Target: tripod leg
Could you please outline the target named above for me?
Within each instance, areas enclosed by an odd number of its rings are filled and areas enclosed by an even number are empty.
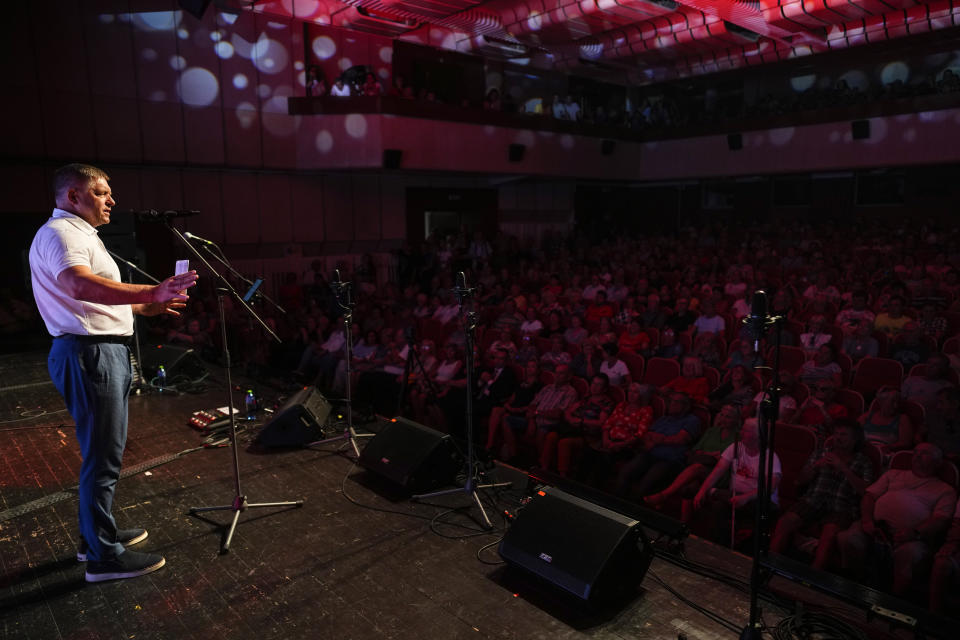
[[[475,489],[471,494],[473,500],[479,509],[481,517],[481,525],[486,529],[492,529],[493,525],[487,514],[485,509]]]
[[[229,553],[229,549],[237,526],[241,510],[237,508],[234,512],[232,521],[227,533],[227,535],[221,548],[221,554]]]

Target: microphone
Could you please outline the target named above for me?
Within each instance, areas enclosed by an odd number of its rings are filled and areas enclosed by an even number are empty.
[[[760,348],[760,342],[764,335],[766,330],[767,310],[767,293],[763,290],[758,290],[753,293],[750,315],[746,317],[743,321],[747,328],[748,336],[753,340],[754,346],[754,351],[759,352]]]
[[[199,210],[165,210],[161,211],[154,209],[144,209],[146,210],[133,211],[140,221],[149,222],[165,222],[175,218],[188,217],[199,215]]]
[[[187,231],[183,233],[184,237],[188,239],[197,241],[201,243],[213,246],[216,246],[216,243],[198,236]]]

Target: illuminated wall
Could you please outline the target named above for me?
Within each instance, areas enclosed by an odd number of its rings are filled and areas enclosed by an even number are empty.
[[[304,62],[318,60],[328,76],[356,64],[372,64],[385,85],[391,71],[388,39],[312,24],[305,43],[299,19],[248,11],[234,15],[209,9],[201,22],[179,10],[175,0],[61,0],[57,2],[15,2],[4,5],[5,117],[0,120],[0,155],[9,165],[2,178],[5,194],[0,211],[44,211],[51,205],[47,186],[52,167],[80,159],[109,167],[122,208],[196,208],[204,214],[188,223],[191,231],[227,242],[244,254],[282,257],[298,251],[335,251],[395,244],[404,237],[405,187],[433,184],[435,177],[382,172],[382,149],[402,150],[402,169],[436,172],[476,172],[478,178],[450,177],[449,183],[464,187],[497,184],[481,174],[645,180],[957,161],[960,110],[873,119],[873,134],[869,141],[851,141],[848,122],[744,134],[744,151],[730,152],[724,135],[644,144],[617,142],[614,154],[602,156],[599,138],[375,114],[299,117],[287,115],[287,96],[303,94]],[[507,148],[516,142],[527,147],[522,163],[507,162]]]

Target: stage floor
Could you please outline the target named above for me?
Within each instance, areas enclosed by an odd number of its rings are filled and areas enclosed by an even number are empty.
[[[46,376],[43,352],[0,357],[0,634],[4,638],[343,638],[438,639],[473,638],[609,638],[613,639],[734,638],[739,634],[681,602],[664,584],[739,627],[747,622],[750,601],[742,589],[655,557],[636,598],[621,608],[599,614],[581,612],[547,590],[533,589],[500,564],[496,548],[504,521],[497,515],[498,530],[487,533],[478,527],[467,496],[459,493],[419,504],[392,496],[386,483],[354,465],[339,445],[256,454],[247,448],[256,428],[241,433],[239,453],[242,487],[251,503],[304,499],[304,507],[244,511],[229,554],[218,553],[230,512],[189,515],[191,506],[230,504],[234,494],[231,448],[199,448],[204,437],[185,423],[193,411],[226,405],[222,373],[214,370],[205,389],[179,395],[144,395],[131,398],[129,440],[114,510],[119,526],[147,527],[150,538],[136,548],[164,553],[168,566],[146,577],[110,583],[86,584],[76,554],[76,479],[80,462],[71,419]],[[686,543],[686,556],[744,584],[749,574],[749,558],[692,537]],[[781,580],[784,593],[811,600],[844,620],[864,619],[861,613]],[[765,603],[764,622],[773,625],[790,611]],[[494,513],[510,508],[519,495],[509,492],[498,495]],[[237,377],[236,403],[252,382]],[[886,625],[875,625],[869,637],[885,637]],[[267,401],[277,398],[278,391],[260,387]]]

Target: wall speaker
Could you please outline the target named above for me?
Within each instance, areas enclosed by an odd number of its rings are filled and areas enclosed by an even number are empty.
[[[615,149],[615,140],[605,139],[601,143],[601,155],[608,156],[612,155]]]
[[[732,133],[727,135],[728,150],[735,151],[742,150],[743,146],[743,140],[742,133]]]
[[[649,568],[653,555],[653,549],[638,521],[553,487],[546,487],[535,492],[530,502],[518,512],[516,519],[499,546],[500,555],[508,564],[545,581],[592,606],[605,604],[633,595]]]
[[[508,158],[510,162],[521,162],[524,156],[526,147],[524,144],[515,143],[509,145]]]
[[[852,139],[857,140],[866,139],[870,138],[871,132],[870,121],[865,119],[863,120],[856,120],[851,122],[851,127]]]
[[[266,447],[291,447],[300,446],[323,439],[322,428],[325,424],[332,410],[331,405],[315,387],[311,386],[299,391],[288,399],[286,403],[281,407],[270,422],[265,425],[255,440],[256,444]]]
[[[400,168],[402,157],[402,150],[394,149],[384,149],[383,152],[382,164],[384,169],[396,169]]]
[[[423,493],[452,483],[462,464],[461,457],[450,436],[401,417],[385,422],[380,432],[369,441],[361,453],[359,461],[364,468],[388,479],[413,493]]]
[[[177,378],[185,378],[191,381],[198,381],[209,375],[206,367],[193,349],[174,345],[145,345],[141,350],[141,358],[140,365],[143,378],[148,382],[156,377],[158,369],[162,365],[165,370],[168,383],[175,384]]]

